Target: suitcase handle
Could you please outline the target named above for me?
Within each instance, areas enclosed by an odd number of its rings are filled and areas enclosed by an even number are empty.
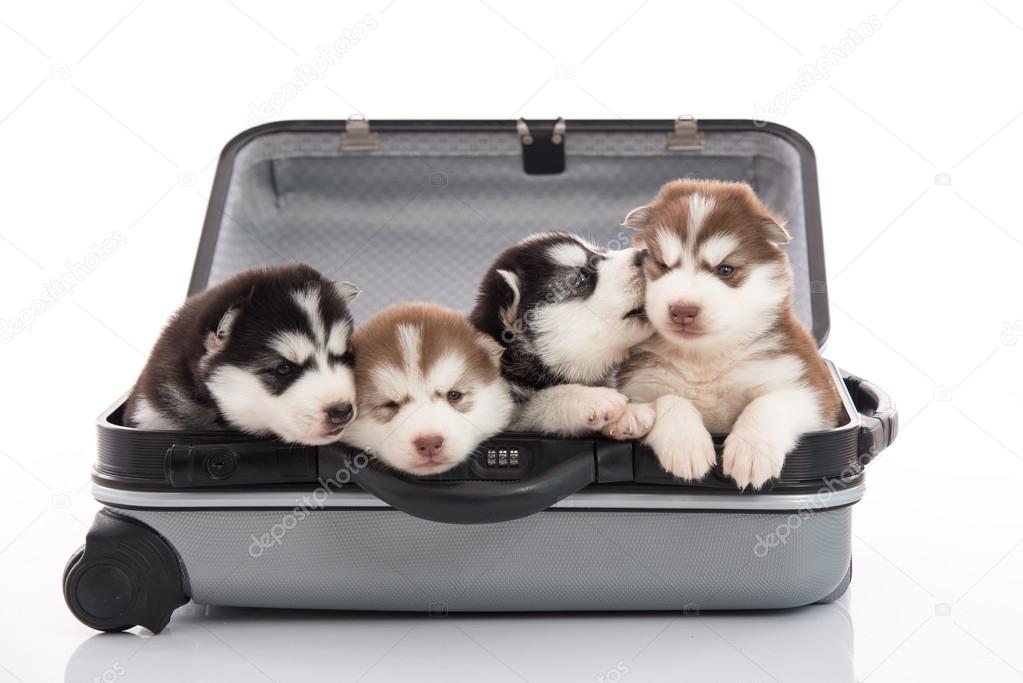
[[[843,371],[843,378],[849,390],[860,417],[860,429],[859,454],[861,462],[866,465],[882,451],[893,443],[898,433],[898,414],[895,404],[885,391],[872,382]]]
[[[354,484],[400,511],[425,520],[453,524],[485,524],[519,519],[539,512],[596,481],[596,459],[594,447],[591,442],[562,461],[524,478],[510,481],[452,481],[422,480],[383,466],[376,459],[365,460],[366,455],[344,449],[342,456]],[[330,446],[326,449],[338,451],[343,449]]]

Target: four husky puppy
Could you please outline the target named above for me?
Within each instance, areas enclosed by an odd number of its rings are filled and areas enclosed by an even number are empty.
[[[636,231],[636,248],[605,251],[570,233],[552,232],[531,236],[501,253],[484,277],[470,318],[433,304],[404,304],[383,310],[354,331],[348,307],[359,290],[348,283],[333,283],[308,266],[296,264],[246,271],[189,299],[168,323],[125,406],[125,424],[146,429],[233,429],[314,446],[344,439],[396,468],[421,476],[442,472],[466,460],[480,442],[509,427],[570,437],[598,431],[615,439],[645,438],[666,470],[683,479],[700,480],[717,461],[711,433],[725,433],[722,468],[740,487],[758,488],[780,473],[785,456],[803,433],[835,426],[842,404],[815,342],[791,312],[792,272],[781,246],[791,238],[745,183],[680,180],[666,184],[650,204],[631,211],[623,225]]]

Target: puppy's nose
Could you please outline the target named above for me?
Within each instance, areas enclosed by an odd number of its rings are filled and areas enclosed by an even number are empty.
[[[336,426],[342,426],[346,424],[352,419],[354,412],[353,406],[349,402],[333,404],[324,409],[329,423]]]
[[[642,266],[649,252],[645,249],[640,249],[635,252],[633,262],[634,266],[638,267]]]
[[[700,311],[700,307],[696,305],[687,303],[677,303],[669,306],[669,313],[672,323],[683,326],[693,324]]]
[[[443,437],[437,434],[426,434],[418,437],[413,442],[419,455],[428,458],[433,458],[442,448],[444,441]]]

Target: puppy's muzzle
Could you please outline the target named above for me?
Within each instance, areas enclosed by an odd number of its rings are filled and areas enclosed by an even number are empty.
[[[419,457],[423,458],[424,460],[429,461],[436,459],[441,453],[443,447],[444,441],[443,437],[438,434],[425,434],[414,439],[413,444]]]
[[[687,303],[678,303],[669,306],[669,316],[673,324],[678,326],[687,327],[693,325],[696,321],[700,311],[700,307],[696,305]]]

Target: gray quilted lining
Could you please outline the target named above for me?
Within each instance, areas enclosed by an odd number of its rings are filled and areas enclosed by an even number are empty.
[[[556,175],[533,176],[523,173],[520,142],[514,133],[474,132],[382,133],[379,150],[369,153],[341,153],[340,136],[333,133],[273,133],[253,140],[238,152],[229,186],[224,216],[212,263],[210,285],[248,267],[292,260],[307,261],[331,277],[356,283],[365,293],[356,301],[354,313],[360,321],[389,304],[423,299],[468,311],[483,273],[501,249],[534,232],[553,229],[575,231],[606,247],[626,246],[632,238],[619,223],[629,210],[650,200],[664,182],[683,176],[747,181],[769,207],[784,217],[794,238],[787,247],[796,277],[795,311],[807,327],[812,327],[800,159],[796,148],[768,132],[705,133],[705,148],[699,152],[668,152],[664,133],[569,133],[566,138],[566,172]]]

